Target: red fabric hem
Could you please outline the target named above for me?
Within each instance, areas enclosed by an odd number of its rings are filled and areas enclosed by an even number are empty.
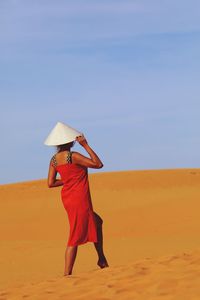
[[[72,244],[67,244],[67,246],[77,246],[85,244],[88,242],[98,243],[97,242],[97,240],[87,240],[87,241],[75,244],[71,245]]]

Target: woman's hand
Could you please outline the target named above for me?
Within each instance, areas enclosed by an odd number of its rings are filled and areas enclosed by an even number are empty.
[[[86,138],[85,139],[84,135],[80,135],[82,136],[78,136],[77,135],[76,140],[81,146],[86,147],[84,146],[88,145]]]
[[[82,146],[84,147],[87,152],[90,156],[90,158],[88,158],[77,152],[73,152],[73,163],[86,167],[95,168],[102,168],[103,166],[103,164],[97,155],[91,148],[88,144],[86,139],[83,135],[76,137],[76,141]]]

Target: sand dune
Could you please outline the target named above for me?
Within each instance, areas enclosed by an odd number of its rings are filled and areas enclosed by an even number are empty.
[[[148,258],[127,264],[121,265],[117,265],[101,270],[95,270],[76,275],[71,276],[71,278],[66,278],[59,276],[36,283],[23,284],[8,290],[1,291],[0,295],[0,299],[50,299],[81,299],[85,300],[92,299],[98,300],[119,299],[136,299],[140,300],[153,299],[181,299],[179,300],[199,299],[200,291],[199,279],[200,273],[200,251],[195,251],[154,259]]]
[[[103,219],[104,241],[105,251],[110,267],[103,270],[98,269],[96,262],[97,258],[92,243],[79,246],[78,254],[74,269],[74,273],[71,278],[63,277],[64,252],[68,233],[68,221],[60,197],[60,188],[48,189],[46,185],[46,180],[42,180],[4,185],[0,185],[0,244],[1,248],[0,263],[1,270],[0,283],[0,299],[85,299],[89,297],[96,300],[117,299],[152,299],[195,300],[200,299],[200,220],[199,216],[200,200],[200,169],[179,169],[175,170],[132,171],[90,174],[90,184],[94,209]]]

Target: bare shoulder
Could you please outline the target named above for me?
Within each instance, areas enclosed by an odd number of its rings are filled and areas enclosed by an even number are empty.
[[[83,154],[80,153],[75,151],[71,151],[71,155],[72,153],[74,157],[78,156],[77,157]]]
[[[97,163],[90,158],[87,157],[78,152],[72,152],[73,156],[72,154],[72,161],[75,165],[76,164],[86,167],[93,168],[100,168],[104,165],[102,164]]]
[[[81,158],[85,158],[85,156],[78,152],[74,151],[71,152],[71,153],[73,160],[80,160]]]
[[[72,163],[81,165],[86,166],[88,165],[86,164],[85,163],[90,159],[86,157],[80,153],[75,151],[74,151],[70,153],[72,154],[71,155]]]

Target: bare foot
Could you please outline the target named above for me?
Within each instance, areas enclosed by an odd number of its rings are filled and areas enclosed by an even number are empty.
[[[64,276],[68,276],[72,275],[72,272],[64,272]]]
[[[99,260],[98,259],[97,265],[101,268],[109,267],[108,263],[107,263],[106,259],[101,261]]]

